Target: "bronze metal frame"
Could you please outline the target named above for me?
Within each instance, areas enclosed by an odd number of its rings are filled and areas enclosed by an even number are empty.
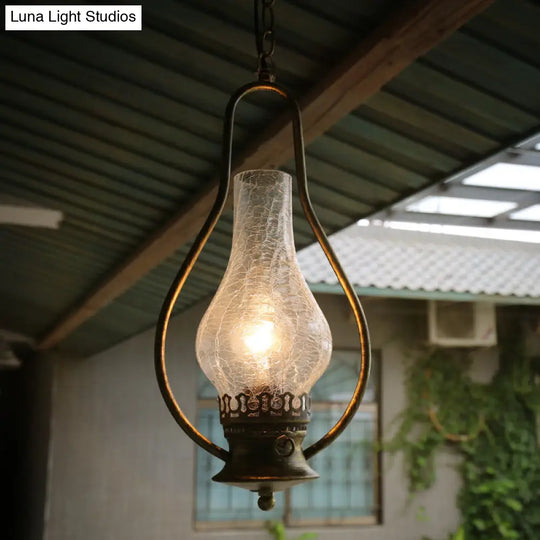
[[[330,444],[342,433],[352,419],[359,406],[368,381],[371,361],[368,329],[366,319],[357,296],[342,268],[313,210],[308,191],[301,114],[298,104],[283,87],[272,82],[261,81],[248,84],[238,89],[229,100],[226,110],[224,126],[220,183],[216,199],[212,209],[173,282],[165,300],[157,323],[155,342],[155,369],[159,387],[166,405],[179,426],[194,442],[214,456],[226,462],[225,469],[216,476],[231,472],[232,462],[239,461],[232,453],[216,445],[199,432],[189,421],[180,408],[172,392],[167,376],[165,360],[165,345],[167,329],[174,305],[195,263],[224,209],[229,191],[232,161],[232,148],[235,110],[238,104],[244,97],[254,92],[265,91],[277,94],[284,99],[292,110],[292,125],[298,192],[304,213],[312,229],[343,289],[354,315],[359,334],[361,356],[359,376],[352,398],[338,422],[318,441],[307,448],[302,454],[307,460]],[[259,506],[263,509],[271,508],[274,488],[283,489],[287,483],[280,487],[268,476],[265,483],[256,482],[264,477],[259,474],[251,476],[252,482],[245,482],[243,486],[260,492]],[[285,424],[277,440],[285,433],[293,439],[295,450],[292,457],[296,459],[302,452],[300,448],[302,436],[291,436],[290,426]],[[242,451],[247,451],[246,438],[256,444],[247,427],[240,445]],[[264,430],[260,421],[252,424],[252,431],[261,434]],[[306,464],[305,479],[316,478],[316,474]],[[264,468],[264,459],[255,459],[254,451],[249,451],[249,460],[255,460]],[[278,443],[273,455],[280,455]],[[235,474],[227,474],[229,478]],[[273,436],[276,431],[271,429]]]

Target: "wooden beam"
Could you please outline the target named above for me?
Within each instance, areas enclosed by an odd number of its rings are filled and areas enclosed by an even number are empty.
[[[489,5],[493,0],[420,0],[406,5],[385,21],[301,99],[305,140],[307,144],[323,133],[343,117],[359,106],[417,58],[424,54]],[[160,230],[121,266],[99,284],[77,305],[62,317],[57,323],[38,343],[38,348],[47,349],[57,344],[84,322],[125,291],[149,271],[194,236],[202,224],[214,201],[217,183],[217,177],[196,197],[186,205]],[[276,121],[266,132],[244,151],[235,165],[235,170],[250,168],[274,168],[288,161],[293,156],[288,114]]]

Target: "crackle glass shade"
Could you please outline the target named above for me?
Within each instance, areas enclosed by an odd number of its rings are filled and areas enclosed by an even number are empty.
[[[232,249],[224,277],[198,328],[196,348],[199,365],[221,395],[227,394],[234,397],[242,392],[251,397],[266,391],[275,395],[289,392],[296,396],[308,392],[327,367],[331,356],[332,340],[328,324],[306,283],[297,264],[292,227],[291,176],[283,172],[271,170],[254,170],[240,173],[234,177],[234,223]]]

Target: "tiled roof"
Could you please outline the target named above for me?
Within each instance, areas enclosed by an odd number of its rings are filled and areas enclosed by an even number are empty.
[[[540,245],[519,242],[499,241],[407,231],[400,231],[376,226],[366,227],[352,226],[332,235],[330,240],[352,284],[357,288],[455,293],[465,293],[482,296],[525,297],[540,298]],[[318,244],[301,250],[298,255],[300,265],[308,284],[337,285],[337,280]]]

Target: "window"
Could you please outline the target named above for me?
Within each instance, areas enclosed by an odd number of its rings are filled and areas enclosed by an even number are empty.
[[[213,482],[211,478],[222,468],[222,462],[198,448],[196,475],[196,508],[195,519],[198,528],[215,528],[258,527],[268,520],[282,520],[289,526],[299,525],[370,524],[376,523],[379,511],[378,492],[378,464],[375,443],[378,438],[378,356],[374,354],[374,367],[362,405],[348,428],[334,443],[314,457],[309,463],[320,475],[319,479],[296,486],[290,490],[276,494],[276,507],[270,512],[261,512],[257,506],[257,495],[248,491]],[[335,350],[330,365],[312,391],[312,419],[309,425],[304,447],[319,439],[340,417],[353,391],[357,376],[358,350]],[[201,432],[223,447],[227,447],[217,412],[216,391],[201,372],[200,378],[198,406],[198,426]]]

